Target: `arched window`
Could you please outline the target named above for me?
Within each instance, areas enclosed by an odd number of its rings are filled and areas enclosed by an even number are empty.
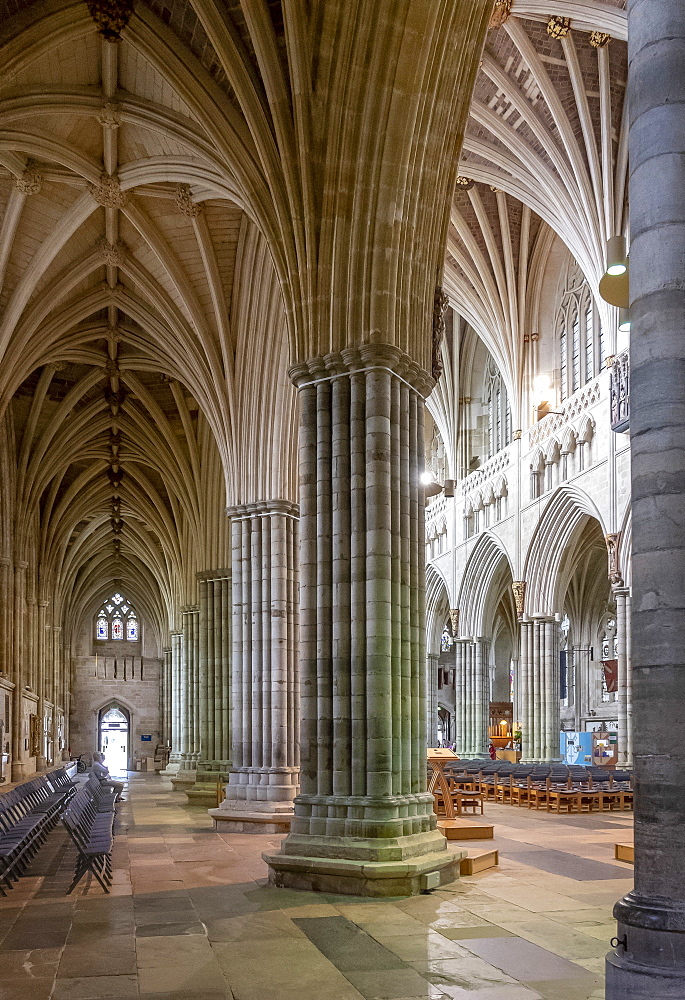
[[[116,592],[103,603],[96,616],[95,637],[97,641],[106,641],[110,640],[136,642],[140,639],[140,633],[139,618],[135,609],[121,592]]]
[[[488,412],[488,457],[492,457],[509,444],[511,440],[511,413],[505,384],[500,372],[490,356],[486,376],[486,393]]]
[[[592,379],[604,365],[604,339],[602,330],[589,288],[577,264],[572,261],[567,271],[564,289],[561,295],[557,316],[557,330],[560,388],[560,397],[563,401]]]

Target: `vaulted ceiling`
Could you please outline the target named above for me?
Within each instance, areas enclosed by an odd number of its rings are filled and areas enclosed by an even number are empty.
[[[2,558],[30,562],[34,592],[64,604],[73,621],[114,582],[122,581],[162,635],[179,607],[193,600],[196,571],[226,564],[229,554],[224,505],[280,497],[296,499],[294,393],[287,376],[289,350],[286,317],[292,317],[299,248],[284,243],[285,212],[299,213],[279,151],[295,140],[279,134],[277,69],[291,73],[281,0],[258,5],[232,0],[220,5],[182,0],[138,0],[133,20],[117,44],[102,39],[81,0],[8,0],[0,26],[0,370]],[[577,259],[596,293],[607,235],[625,229],[625,132],[622,109],[626,64],[623,0],[513,0],[511,16],[488,32],[464,142],[447,246],[445,284],[455,305],[489,346],[517,400],[525,371],[525,341],[536,328],[536,302],[550,245],[560,239]],[[546,29],[550,16],[571,16],[570,32],[554,39]],[[311,24],[324,31],[327,4],[314,5]],[[459,136],[448,136],[444,156],[457,147]],[[312,296],[325,315],[329,298]]]

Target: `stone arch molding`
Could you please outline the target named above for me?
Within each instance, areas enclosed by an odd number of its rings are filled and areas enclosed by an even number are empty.
[[[498,576],[507,568],[513,578],[512,563],[509,555],[502,543],[494,534],[487,532],[479,537],[467,563],[461,584],[458,603],[460,610],[460,632],[467,637],[476,637],[489,634],[497,598],[493,593],[496,586]]]
[[[546,506],[529,545],[525,561],[524,578],[527,584],[526,589],[524,612],[529,615],[541,614],[550,615],[560,610],[561,586],[560,571],[565,554],[574,536],[580,531],[590,518],[594,518],[600,525],[602,532],[606,534],[605,522],[597,507],[587,494],[576,487],[564,484],[553,493]]]
[[[426,646],[428,653],[436,654],[440,652],[441,635],[447,618],[450,606],[449,589],[446,580],[440,571],[432,564],[428,564],[426,568],[426,633],[427,641]]]

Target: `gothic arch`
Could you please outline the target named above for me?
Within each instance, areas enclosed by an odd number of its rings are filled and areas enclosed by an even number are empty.
[[[586,493],[574,486],[564,484],[552,494],[538,524],[529,546],[525,561],[524,578],[527,584],[525,600],[525,611],[529,614],[553,614],[560,610],[559,605],[567,582],[561,579],[561,570],[569,547],[574,537],[592,517],[597,521],[603,533],[607,531],[597,507]]]
[[[512,570],[510,558],[503,545],[496,536],[489,532],[480,536],[470,556],[465,569],[460,590],[459,603],[461,621],[460,630],[462,635],[474,637],[486,635],[491,631],[495,610],[506,585],[504,581],[508,576],[509,585],[512,578]]]

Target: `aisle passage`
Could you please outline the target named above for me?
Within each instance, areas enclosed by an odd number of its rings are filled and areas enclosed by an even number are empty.
[[[500,835],[501,868],[462,880],[431,895],[385,902],[269,888],[261,852],[277,848],[281,837],[215,834],[205,810],[185,806],[186,796],[171,791],[169,781],[150,775],[130,775],[128,800],[122,807],[115,851],[115,885],[109,898],[96,886],[80,888],[72,897],[64,897],[74,859],[58,827],[27,876],[0,906],[0,1000],[87,1000],[134,997],[155,1000],[405,1000],[416,998],[462,998],[472,1000],[601,1000],[603,958],[612,935],[611,904],[632,885],[631,868],[611,862],[610,841],[627,837],[630,817],[557,817],[498,807],[487,810]]]

